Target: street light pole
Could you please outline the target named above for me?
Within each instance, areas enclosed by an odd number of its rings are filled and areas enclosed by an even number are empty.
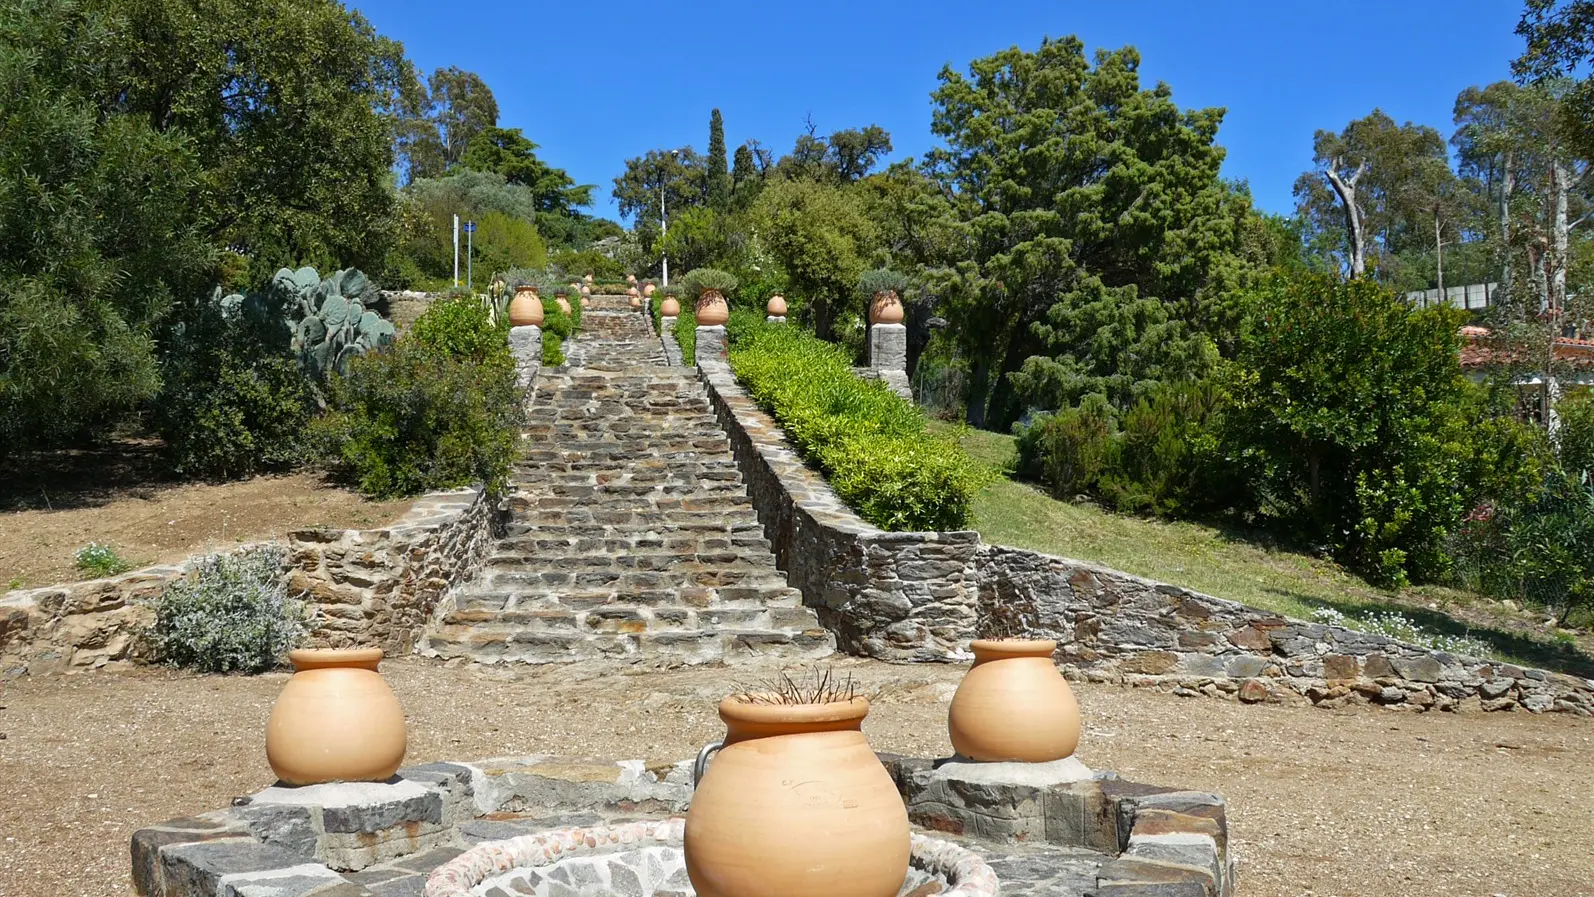
[[[661,245],[667,235],[666,192],[666,177],[661,177]],[[668,287],[669,283],[668,260],[661,246],[662,270],[662,286]],[[678,157],[679,150],[671,150],[672,161]]]

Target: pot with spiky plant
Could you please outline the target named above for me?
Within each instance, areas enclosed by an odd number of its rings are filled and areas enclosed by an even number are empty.
[[[1057,646],[1054,640],[1027,639],[987,626],[990,637],[971,642],[975,661],[953,697],[948,716],[949,734],[956,753],[973,760],[993,761],[1051,762],[1072,756],[1079,742],[1081,725],[1077,700],[1052,659]]]
[[[767,305],[767,315],[774,317],[783,317],[787,316],[788,306],[783,294],[776,293],[769,298]]]
[[[648,280],[643,283],[641,288],[643,297],[649,299],[653,296],[657,289],[657,285],[653,280]]]
[[[589,286],[595,282],[594,273],[589,272],[583,276],[583,282]]]
[[[514,295],[508,306],[509,319],[512,326],[541,326],[544,319],[544,309],[539,296],[539,286],[535,283],[523,280],[517,280],[514,285]]]
[[[557,287],[554,292],[555,301],[561,312],[567,315],[572,314],[572,308],[568,299],[569,293],[567,288],[563,287]]]
[[[900,324],[905,316],[900,296],[906,292],[910,282],[904,275],[885,269],[877,269],[865,273],[859,281],[859,291],[870,300],[869,324]]]
[[[721,270],[709,268],[699,268],[688,273],[682,280],[682,285],[695,299],[695,316],[699,327],[724,325],[728,320],[729,312],[726,295],[735,291],[738,281],[734,276]]]
[[[870,705],[851,685],[824,673],[801,683],[786,677],[762,687],[725,698],[718,710],[727,727],[724,744],[695,791],[685,823],[684,850],[688,876],[698,897],[802,897],[819,893],[841,897],[895,897],[907,874],[910,847],[908,820],[901,796],[860,729]]]
[[[682,292],[681,286],[673,285],[662,288],[663,297],[661,301],[659,313],[661,317],[678,317],[680,313],[679,297]]]

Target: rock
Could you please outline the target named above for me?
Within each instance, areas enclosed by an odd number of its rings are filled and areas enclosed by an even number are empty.
[[[1500,678],[1486,680],[1478,689],[1479,694],[1486,699],[1492,699],[1499,698],[1509,693],[1515,685],[1515,681],[1511,679]]]
[[[1380,688],[1378,695],[1373,699],[1378,703],[1388,705],[1399,704],[1404,702],[1407,697],[1407,693],[1398,687],[1390,686]]]
[[[1494,699],[1481,701],[1481,707],[1486,712],[1492,712],[1509,711],[1514,710],[1516,706],[1516,702],[1512,699],[1508,697]]]
[[[1237,694],[1240,701],[1249,704],[1259,703],[1269,700],[1272,696],[1271,690],[1260,680],[1254,678],[1243,681]]]

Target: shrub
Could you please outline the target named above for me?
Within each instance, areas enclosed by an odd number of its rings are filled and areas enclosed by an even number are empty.
[[[283,551],[276,548],[250,548],[231,554],[218,554],[202,559],[190,576],[171,583],[153,603],[155,622],[147,634],[156,661],[208,673],[259,673],[278,665],[288,651],[300,644],[306,632],[307,611],[303,603],[289,598],[282,573]]]
[[[1382,636],[1433,650],[1477,658],[1493,657],[1494,650],[1487,642],[1468,636],[1454,636],[1432,633],[1398,612],[1384,611],[1369,611],[1347,614],[1332,608],[1318,608],[1311,614],[1315,622]]]
[[[542,365],[547,366],[559,366],[565,364],[566,358],[562,347],[563,341],[557,332],[545,330],[542,336]]]
[[[121,557],[111,546],[96,542],[92,542],[75,553],[75,566],[77,570],[94,578],[114,576],[132,569],[133,564]]]
[[[500,325],[495,326],[486,307],[472,296],[437,300],[417,319],[409,334],[410,339],[434,353],[479,362],[509,353],[507,338],[507,319]]]
[[[738,323],[730,359],[733,370],[755,400],[781,424],[801,455],[825,473],[838,496],[868,521],[888,531],[966,529],[972,516],[972,500],[982,475],[956,444],[927,435],[924,418],[913,405],[890,391],[883,383],[857,378],[842,350],[794,327],[764,325],[747,319]]]
[[[574,330],[573,314],[576,306],[572,305],[572,314],[564,314],[552,300],[544,300],[544,321],[541,328],[543,333],[546,347],[548,338],[552,336],[561,341],[570,338]]]
[[[906,294],[911,282],[905,275],[886,269],[876,269],[864,272],[861,276],[858,285],[858,292],[866,299],[878,293],[887,291],[894,292],[906,302]]]
[[[728,272],[712,268],[698,268],[691,271],[681,279],[681,285],[691,297],[697,297],[708,291],[717,291],[729,299],[736,289],[739,281]]]
[[[404,339],[390,349],[357,358],[346,375],[333,379],[329,392],[330,412],[314,424],[313,432],[322,462],[334,476],[358,486],[363,493],[376,498],[391,498],[482,483],[495,492],[504,487],[519,444],[518,430],[523,417],[522,392],[516,385],[514,365],[508,352],[494,353],[479,362],[438,352],[413,339]]]
[[[1054,495],[1065,500],[1096,492],[1108,464],[1116,429],[1113,410],[1100,395],[1090,395],[1078,408],[1065,408],[1055,413],[1037,415],[1030,425],[1018,428],[1017,441],[1020,474],[1040,482]]]

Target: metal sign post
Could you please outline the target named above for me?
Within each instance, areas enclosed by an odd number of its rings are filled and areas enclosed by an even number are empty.
[[[471,289],[472,285],[473,241],[473,235],[476,229],[476,223],[473,221],[466,221],[463,226],[463,230],[467,236],[467,289]]]

